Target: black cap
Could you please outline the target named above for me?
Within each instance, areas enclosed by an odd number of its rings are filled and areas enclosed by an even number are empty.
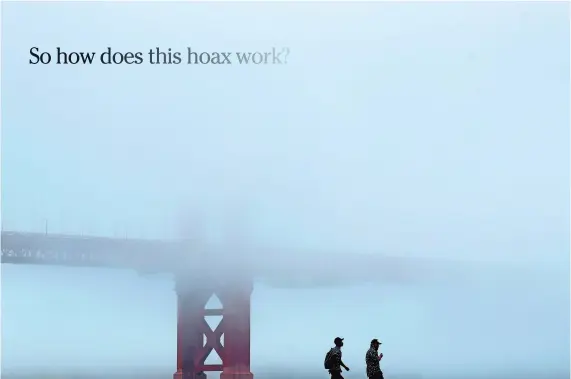
[[[337,345],[341,344],[342,343],[344,339],[339,337],[336,337],[334,340],[334,344]]]
[[[380,344],[378,345],[382,344],[378,339],[374,339],[371,341],[371,345],[376,344]]]

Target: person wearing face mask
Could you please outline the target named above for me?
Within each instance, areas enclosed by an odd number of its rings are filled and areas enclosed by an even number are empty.
[[[370,344],[370,347],[365,356],[366,368],[366,374],[369,379],[384,379],[383,374],[380,368],[380,362],[383,357],[383,353],[378,353],[379,348],[381,343],[377,339],[373,339]]]
[[[346,366],[342,360],[342,355],[341,348],[343,345],[343,338],[338,337],[334,339],[335,348],[334,346],[327,354],[325,360],[325,367],[329,372],[331,376],[331,379],[343,379],[341,367],[348,371],[350,371],[349,367]]]

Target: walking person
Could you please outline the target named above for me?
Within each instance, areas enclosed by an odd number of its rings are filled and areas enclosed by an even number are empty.
[[[325,367],[329,372],[331,376],[331,379],[343,379],[341,367],[348,371],[350,371],[349,367],[346,366],[342,360],[342,355],[341,348],[343,345],[343,338],[337,337],[333,340],[335,345],[326,355],[325,362]]]
[[[370,347],[366,354],[365,358],[366,366],[366,374],[369,379],[384,379],[383,374],[380,368],[380,362],[383,357],[383,353],[378,353],[379,348],[381,343],[377,339],[373,339],[370,344]]]

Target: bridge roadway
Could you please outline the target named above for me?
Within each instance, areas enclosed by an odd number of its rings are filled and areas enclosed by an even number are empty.
[[[154,240],[132,239],[125,239],[68,235],[16,232],[3,231],[1,235],[1,263],[77,266],[143,269],[153,267],[160,271],[169,271],[173,269],[170,265],[172,259],[183,258],[176,255],[183,251],[181,242],[171,242]]]
[[[401,284],[425,284],[429,282],[442,281],[457,284],[494,272],[501,275],[516,271],[522,272],[522,268],[509,264],[487,262],[459,261],[413,257],[394,257],[376,254],[321,252],[296,252],[275,250],[241,251],[232,252],[200,249],[189,241],[173,241],[117,238],[4,231],[1,235],[1,263],[95,267],[132,269],[143,273],[180,272],[209,275],[236,273],[246,274],[250,277],[274,287],[299,288],[347,285],[366,282],[377,282]]]
[[[338,254],[329,252],[305,254],[301,253],[294,254],[278,251],[256,251],[219,255],[214,251],[200,253],[199,249],[193,249],[189,242],[99,237],[21,232],[3,231],[1,235],[1,262],[11,264],[24,264],[119,268],[132,269],[143,272],[175,272],[179,270],[191,270],[195,267],[216,267],[216,271],[237,270],[249,272],[251,276],[275,287],[305,287],[343,285],[357,281],[409,282],[424,279],[431,272],[429,260],[423,263],[419,258],[407,259],[365,254]]]

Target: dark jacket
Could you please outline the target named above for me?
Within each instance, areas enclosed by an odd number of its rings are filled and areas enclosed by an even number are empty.
[[[371,346],[367,352],[365,357],[366,367],[366,373],[369,378],[373,377],[381,373],[379,357],[378,351]]]
[[[330,371],[341,371],[342,353],[340,348],[339,347],[335,347],[331,349],[331,362]]]

